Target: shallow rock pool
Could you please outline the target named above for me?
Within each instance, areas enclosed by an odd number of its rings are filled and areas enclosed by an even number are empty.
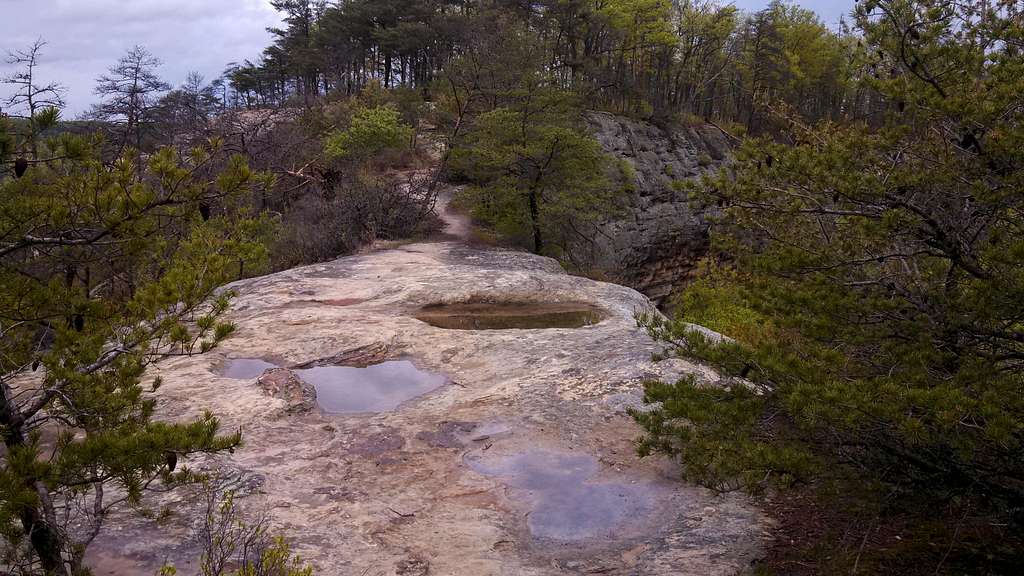
[[[580,328],[597,324],[603,319],[604,315],[601,310],[587,303],[573,302],[559,303],[464,303],[445,305],[432,305],[421,308],[414,316],[419,320],[439,328],[455,330],[557,329]]]
[[[644,522],[645,518],[653,513],[657,503],[668,495],[664,487],[646,483],[635,483],[624,481],[605,481],[594,479],[599,471],[598,461],[590,455],[539,450],[531,450],[497,458],[480,455],[466,457],[467,464],[478,473],[498,478],[510,488],[512,500],[525,504],[529,509],[527,525],[534,538],[567,541],[576,541],[596,538],[611,539]]]
[[[243,380],[256,379],[268,370],[278,368],[278,365],[259,359],[244,359],[234,359],[228,360],[221,371],[221,375],[227,378]]]
[[[421,370],[410,361],[401,360],[384,362],[366,367],[327,366],[293,370],[294,375],[315,388],[317,404],[327,414],[348,414],[385,412],[397,409],[401,404],[433,391],[449,383],[449,379],[444,375]],[[224,377],[246,380],[258,378],[265,372],[279,366],[259,359],[232,359],[227,362],[221,372]]]

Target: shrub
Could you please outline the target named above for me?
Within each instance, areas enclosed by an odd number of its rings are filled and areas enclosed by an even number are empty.
[[[363,108],[356,110],[352,117],[350,126],[346,130],[337,131],[327,137],[325,151],[329,157],[350,159],[367,158],[389,149],[398,149],[410,146],[413,133],[412,128],[401,121],[400,111],[386,105],[369,108]]]

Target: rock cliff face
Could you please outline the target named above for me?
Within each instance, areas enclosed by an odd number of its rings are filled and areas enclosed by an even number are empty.
[[[600,227],[592,260],[595,268],[605,271],[615,280],[639,290],[657,302],[666,297],[690,275],[696,262],[706,253],[708,246],[708,227],[705,213],[692,207],[688,195],[678,190],[673,182],[696,178],[724,162],[729,155],[729,142],[718,128],[706,125],[666,130],[649,123],[601,112],[588,113],[588,123],[604,150],[627,163],[635,174],[635,181],[622,216]]]
[[[656,345],[634,324],[633,312],[651,303],[633,289],[567,275],[554,260],[516,252],[474,250],[454,241],[407,245],[239,282],[232,317],[239,330],[219,349],[198,357],[169,359],[153,367],[164,383],[157,392],[162,418],[190,418],[209,408],[221,417],[226,430],[242,428],[245,444],[233,454],[187,464],[228,479],[246,510],[265,510],[318,574],[521,576],[560,574],[679,575],[733,575],[758,555],[765,527],[760,513],[739,495],[721,496],[677,481],[675,463],[657,458],[637,459],[632,441],[640,432],[624,409],[639,405],[642,380],[693,373],[713,382],[713,372],[679,360],[651,363]],[[89,553],[98,574],[151,575],[166,559],[176,564],[180,574],[194,574],[199,551],[190,522],[203,503],[177,495],[174,500],[147,504],[168,506],[173,514],[156,518],[124,513],[112,517]],[[307,404],[312,397],[292,380],[318,366],[367,366],[386,360],[446,376],[448,383],[381,413],[329,414]],[[601,311],[601,322],[574,329],[454,330],[438,328],[414,318],[423,305],[484,301],[585,303]],[[236,359],[255,359],[229,370]]]

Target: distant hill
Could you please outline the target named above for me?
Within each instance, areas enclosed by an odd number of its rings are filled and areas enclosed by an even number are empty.
[[[65,133],[70,133],[80,135],[91,134],[100,131],[107,132],[113,129],[115,125],[109,122],[89,120],[62,120],[55,126],[41,134],[46,138],[58,136]],[[27,120],[19,118],[15,118],[7,117],[14,132],[28,132]]]

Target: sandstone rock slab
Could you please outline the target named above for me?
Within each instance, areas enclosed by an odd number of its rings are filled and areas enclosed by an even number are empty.
[[[568,275],[552,260],[518,252],[475,250],[454,242],[412,244],[244,281],[231,287],[239,293],[230,314],[237,333],[209,355],[164,360],[152,369],[164,382],[157,393],[161,418],[184,420],[211,410],[221,417],[225,430],[242,429],[245,444],[232,454],[187,464],[198,469],[260,478],[238,503],[246,510],[267,512],[301,555],[323,575],[435,574],[457,576],[578,574],[733,575],[759,554],[765,520],[759,511],[740,495],[721,496],[677,481],[677,465],[663,458],[637,459],[632,441],[641,433],[622,408],[624,398],[637,398],[643,380],[694,374],[714,381],[713,371],[681,360],[650,361],[657,346],[634,322],[634,312],[651,306],[649,300],[632,289]],[[508,458],[535,450],[584,456],[595,465],[584,481],[599,485],[659,485],[639,529],[622,530],[622,537],[558,541],[533,535],[521,488],[504,477],[481,473],[466,462],[493,454]],[[330,416],[315,410],[286,411],[307,399],[284,372],[274,377],[273,395],[264,393],[257,381],[221,377],[219,369],[228,358],[262,358],[293,369],[341,359],[377,359],[410,360],[419,368],[446,375],[451,383],[384,413]],[[165,559],[176,563],[180,574],[194,574],[199,550],[190,536],[196,503],[183,494],[170,506],[174,513],[158,521],[123,512],[112,517],[90,552],[100,574],[152,574]],[[575,329],[517,330],[443,330],[415,319],[413,313],[426,305],[475,301],[589,302],[606,312],[599,324]]]

